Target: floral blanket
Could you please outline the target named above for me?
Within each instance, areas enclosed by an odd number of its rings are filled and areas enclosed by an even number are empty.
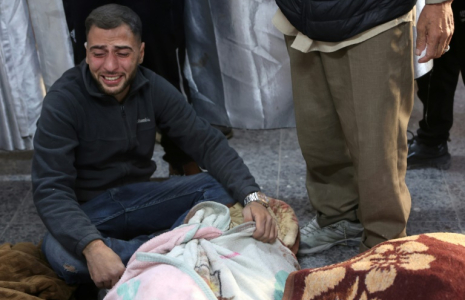
[[[450,233],[429,233],[385,242],[347,261],[321,268],[300,270],[292,273],[287,278],[283,300],[379,300],[426,300],[465,299],[465,235]]]

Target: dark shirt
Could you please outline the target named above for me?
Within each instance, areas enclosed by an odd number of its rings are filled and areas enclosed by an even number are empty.
[[[415,6],[417,0],[324,0],[276,0],[276,2],[285,16],[293,26],[305,35],[314,40],[330,42],[341,42],[367,30],[390,21],[407,13]]]
[[[236,201],[242,202],[246,195],[259,189],[248,169],[221,133],[204,120],[196,116],[195,112],[179,91],[162,78],[146,68],[138,67],[136,76],[127,95],[122,103],[100,91],[90,73],[87,64],[83,63],[67,71],[52,87],[44,99],[42,111],[34,139],[34,155],[32,167],[33,198],[39,214],[51,234],[68,250],[80,256],[86,245],[93,240],[103,237],[80,208],[79,204],[97,196],[107,189],[132,183],[148,181],[157,167],[152,159],[157,128],[164,132],[183,150],[204,168],[226,188]]]

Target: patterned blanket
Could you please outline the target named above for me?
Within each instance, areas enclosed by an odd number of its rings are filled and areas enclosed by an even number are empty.
[[[297,271],[290,274],[286,282],[283,300],[417,300],[465,299],[465,235],[450,233],[429,233],[385,242],[347,261],[324,267]]]
[[[194,207],[186,218],[186,224],[154,238],[141,246],[131,258],[121,279],[106,296],[105,300],[185,299],[228,300],[254,300],[258,299],[281,300],[287,275],[299,268],[295,255],[279,241],[272,244],[265,243],[255,240],[252,236],[255,229],[255,222],[244,223],[230,229],[231,219],[229,209],[224,205],[213,202],[202,202]]]

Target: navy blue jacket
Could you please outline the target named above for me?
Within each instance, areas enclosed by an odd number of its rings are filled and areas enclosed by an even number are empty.
[[[164,79],[146,68],[139,67],[134,81],[123,103],[119,103],[114,97],[105,94],[100,91],[90,73],[87,64],[83,63],[67,71],[52,87],[45,97],[42,110],[34,140],[34,154],[32,168],[33,198],[39,214],[49,231],[64,247],[80,256],[85,246],[93,240],[103,238],[78,205],[95,197],[110,188],[137,182],[148,181],[157,167],[152,159],[155,141],[156,127],[165,132],[176,144],[223,184],[236,201],[243,201],[246,195],[260,189],[248,169],[236,152],[231,148],[223,135],[206,121],[196,116],[195,112],[180,93]]]
[[[318,41],[337,42],[343,41],[365,31],[401,16],[409,12],[416,5],[416,0],[275,0],[283,13],[292,25],[301,32],[310,38]]]

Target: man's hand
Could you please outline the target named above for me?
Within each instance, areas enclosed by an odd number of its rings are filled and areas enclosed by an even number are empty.
[[[256,225],[256,229],[254,232],[253,237],[256,239],[266,243],[274,243],[278,235],[278,229],[275,221],[268,211],[264,206],[259,203],[251,202],[245,206],[243,210],[244,222],[255,221]]]
[[[441,3],[425,5],[419,17],[417,25],[416,56],[420,56],[422,52],[427,46],[426,55],[417,61],[420,63],[424,63],[434,58],[438,58],[443,55],[448,47],[454,31],[454,23],[452,10],[451,6],[452,0]]]
[[[125,267],[120,257],[100,240],[94,240],[86,246],[83,251],[84,256],[86,257],[87,263],[91,278],[98,288],[104,288],[108,289],[113,287],[119,280],[125,270]]]

